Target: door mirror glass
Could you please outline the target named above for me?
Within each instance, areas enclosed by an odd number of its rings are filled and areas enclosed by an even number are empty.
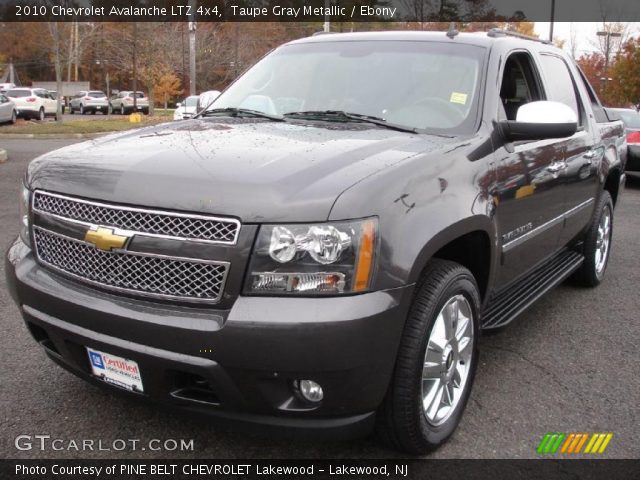
[[[518,108],[515,120],[500,121],[499,125],[503,135],[507,141],[515,141],[536,140],[571,137],[578,129],[578,119],[573,109],[563,103],[551,101],[535,101],[523,105]]]

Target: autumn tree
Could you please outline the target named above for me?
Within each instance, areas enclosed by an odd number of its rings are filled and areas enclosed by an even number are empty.
[[[183,93],[181,82],[177,75],[173,71],[168,71],[160,77],[158,82],[155,86],[155,92],[156,98],[163,100],[165,111],[167,108],[168,99],[172,99],[177,96]]]
[[[626,106],[630,104],[636,105],[640,104],[640,38],[636,38],[627,41],[623,47],[622,51],[610,69],[612,80],[610,88],[610,97],[613,103],[619,106]]]

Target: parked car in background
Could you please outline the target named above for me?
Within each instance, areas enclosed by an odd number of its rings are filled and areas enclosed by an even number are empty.
[[[107,96],[103,91],[81,91],[71,98],[69,109],[69,113],[79,112],[81,114],[91,113],[94,114],[99,111],[106,115],[108,113],[109,103]]]
[[[15,125],[17,119],[17,115],[16,108],[14,102],[9,99],[6,95],[0,93],[0,122],[4,123],[6,122],[10,122]]]
[[[210,90],[201,93],[198,100],[197,111],[200,111],[212,105],[212,104],[217,98],[221,93],[220,91],[216,90]]]
[[[186,97],[183,101],[176,104],[176,110],[174,111],[173,120],[177,120],[188,119],[197,112],[197,108],[199,96],[197,95]]]
[[[65,113],[66,106],[67,100],[66,102],[66,97],[62,96],[60,100],[61,100],[61,113]],[[57,101],[58,94],[57,91],[49,90],[48,91],[50,95],[51,95],[53,99]]]
[[[640,113],[634,109],[612,108],[607,108],[606,111],[611,120],[622,120],[625,126],[625,131],[627,139],[628,151],[626,170],[631,171],[640,172]]]
[[[111,98],[110,103],[110,107],[113,113],[119,113],[123,115],[133,113],[134,109],[134,91],[120,91],[118,94]],[[147,97],[143,92],[139,91],[135,92],[136,99],[135,104],[136,104],[135,109],[145,114],[149,114],[149,102]]]
[[[47,116],[53,116],[57,119],[57,102],[46,89],[19,87],[8,90],[6,94],[15,104],[17,116],[24,118],[35,118],[42,121]]]
[[[4,94],[5,93],[10,89],[14,88],[17,86],[13,83],[0,83],[0,93]]]

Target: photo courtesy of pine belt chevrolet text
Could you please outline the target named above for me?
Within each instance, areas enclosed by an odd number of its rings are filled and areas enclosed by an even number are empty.
[[[453,434],[466,408],[479,360],[478,336],[506,326],[544,294],[567,279],[591,289],[604,281],[614,233],[615,207],[623,192],[627,144],[622,122],[610,117],[572,57],[549,43],[496,29],[484,33],[389,32],[321,34],[284,44],[265,56],[192,118],[120,133],[54,150],[30,162],[20,195],[21,232],[5,254],[9,289],[33,338],[53,361],[87,381],[238,427],[318,438],[354,438],[375,431],[382,441],[407,454],[423,454],[439,446]]]

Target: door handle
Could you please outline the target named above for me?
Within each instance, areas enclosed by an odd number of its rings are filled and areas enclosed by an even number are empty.
[[[563,161],[558,161],[560,162],[555,162],[550,165],[546,168],[549,172],[553,173],[557,173],[567,168],[567,163]]]

